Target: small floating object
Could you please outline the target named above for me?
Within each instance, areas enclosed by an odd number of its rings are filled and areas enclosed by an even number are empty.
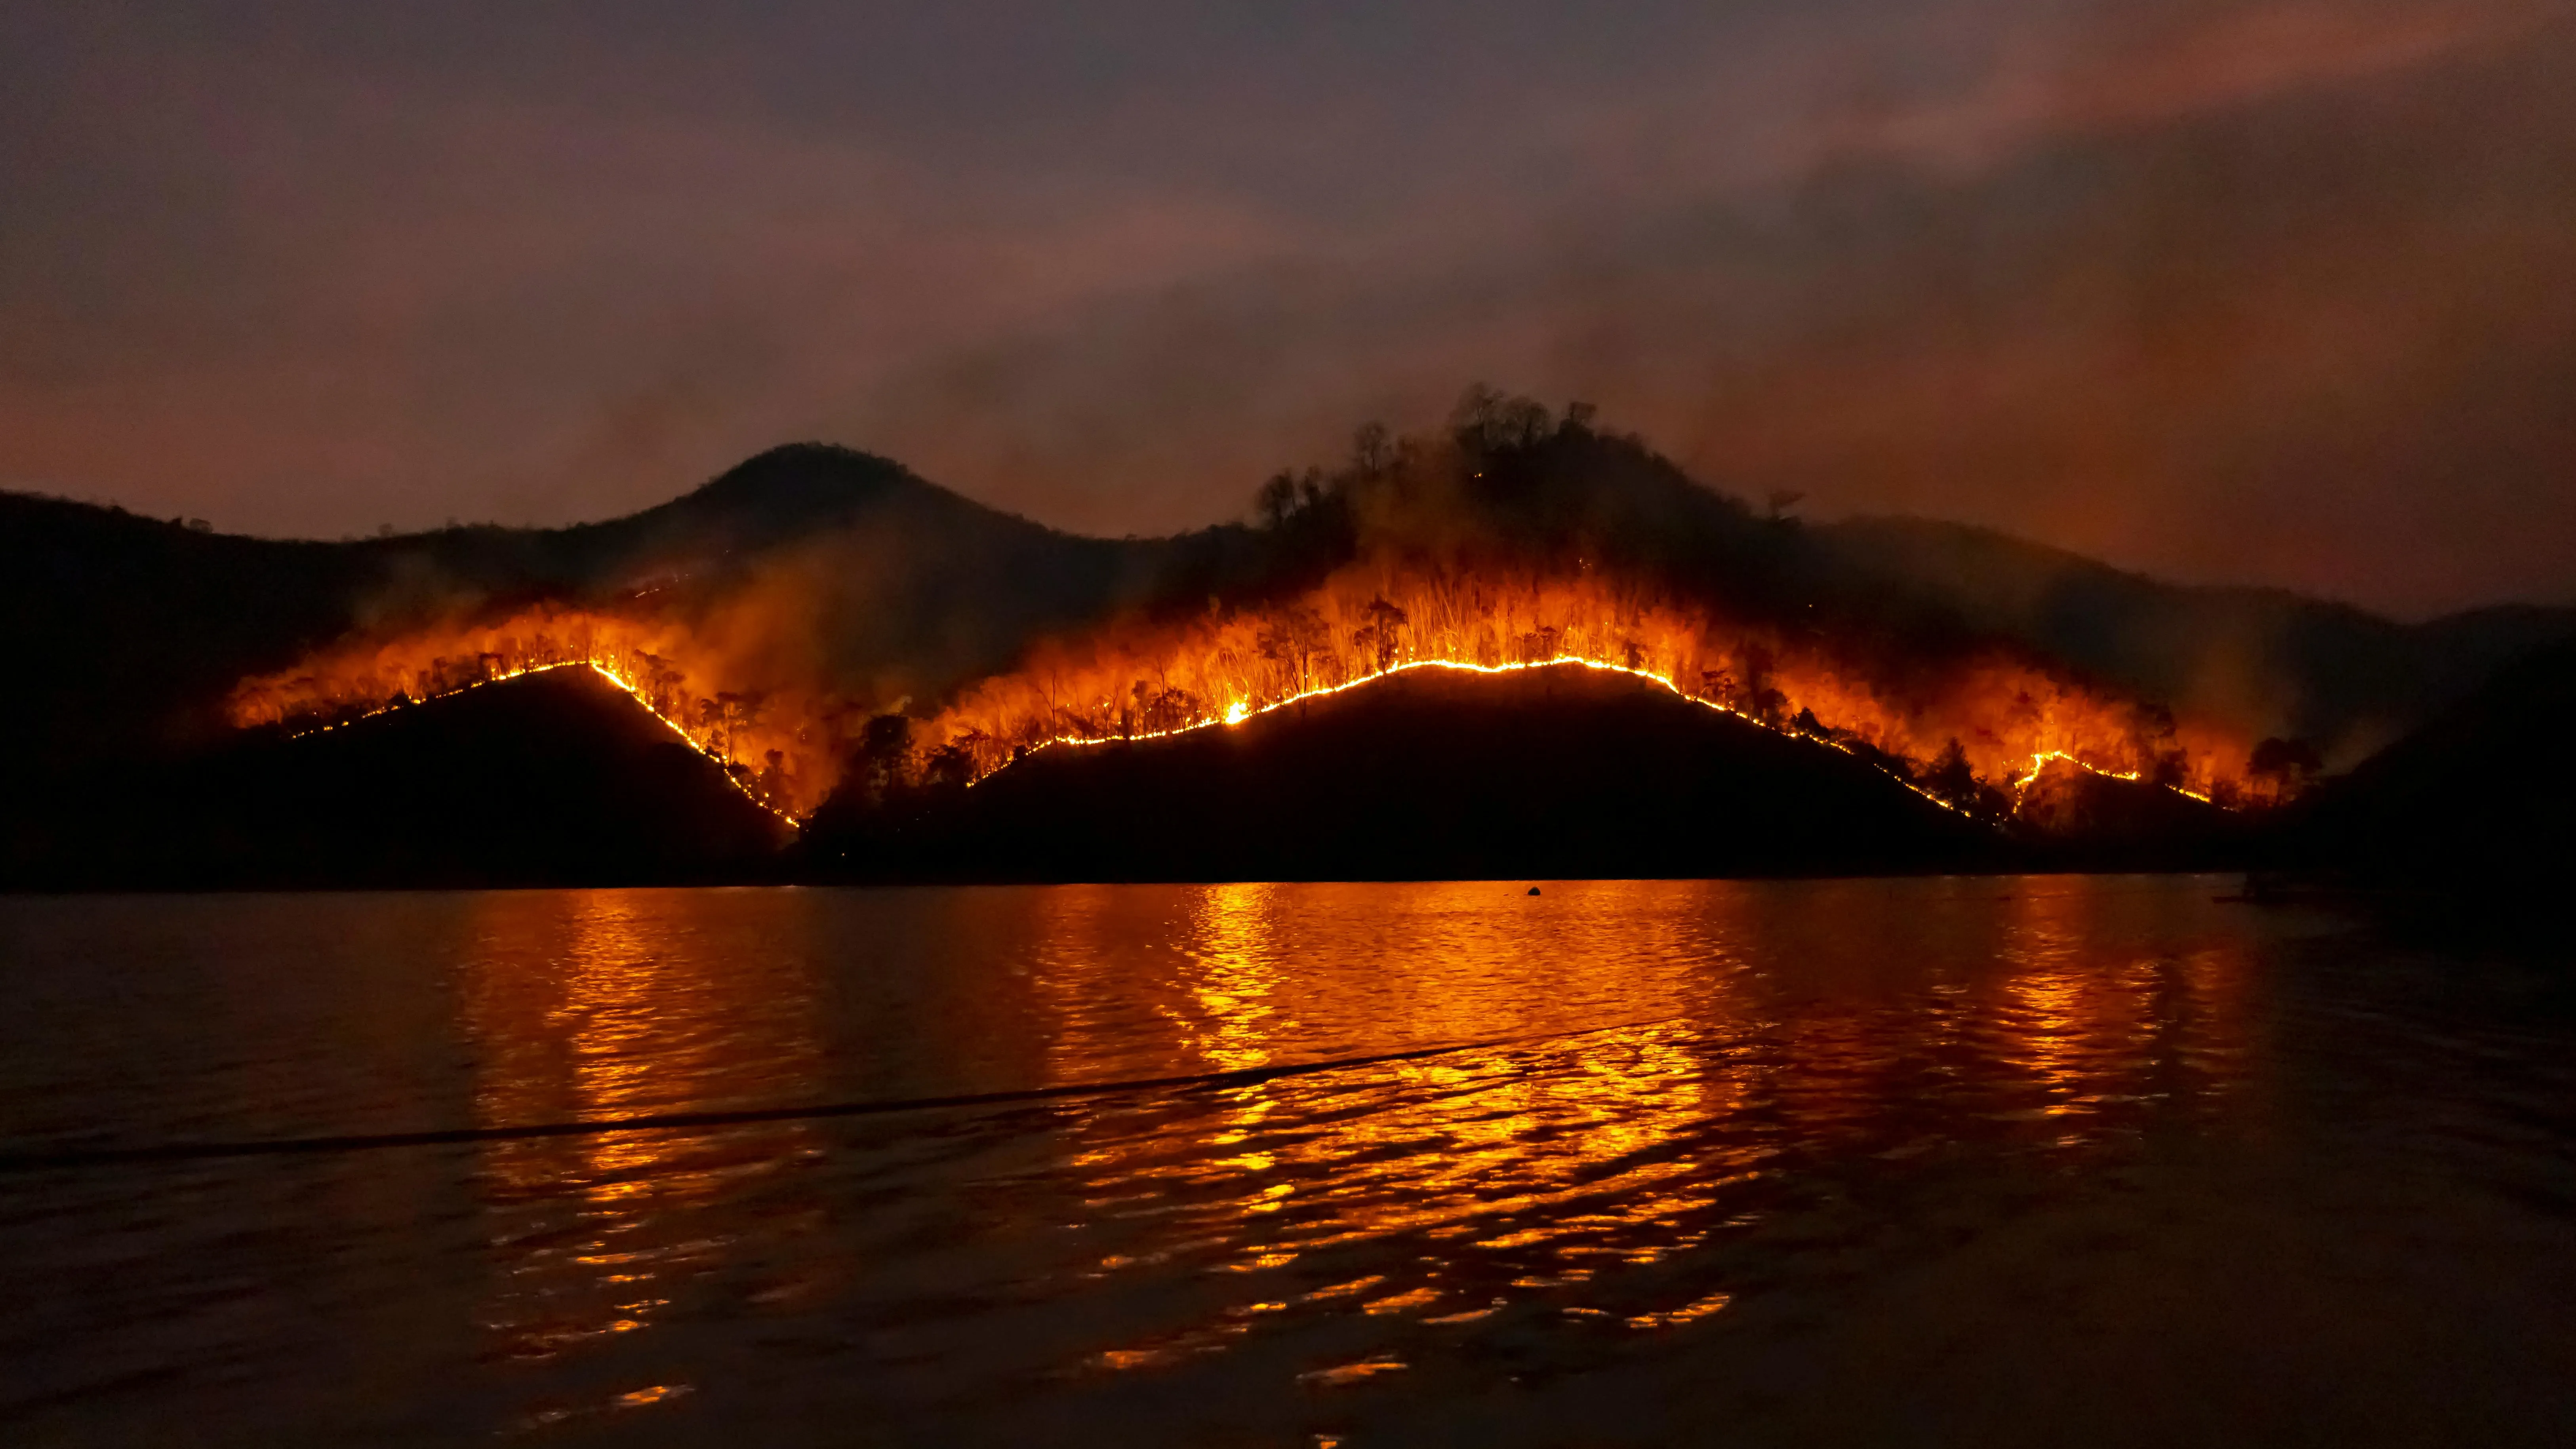
[[[1534,885],[1527,890],[1527,896],[1537,896],[1541,895],[1541,889]]]

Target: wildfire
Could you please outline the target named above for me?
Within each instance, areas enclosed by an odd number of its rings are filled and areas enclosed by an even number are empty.
[[[1507,577],[1458,570],[1353,565],[1298,597],[1165,623],[1128,619],[1080,640],[1042,644],[1020,669],[969,686],[933,717],[906,722],[898,771],[975,782],[1036,750],[1158,738],[1226,726],[1412,670],[1441,669],[1496,675],[1569,665],[1636,678],[1704,708],[1864,759],[1943,807],[1990,818],[2009,813],[2055,762],[2119,779],[2160,783],[2204,802],[2232,787],[2245,759],[2241,742],[1995,650],[1926,660],[1764,625],[1734,623],[1682,601],[1645,596],[1591,573]],[[482,625],[453,625],[328,649],[291,670],[244,680],[229,699],[234,723],[326,729],[402,706],[548,670],[587,667],[637,701],[751,798],[791,822],[813,811],[835,786],[865,713],[821,685],[783,685],[743,665],[679,622],[548,606]]]
[[[1867,759],[1925,795],[1955,809],[1986,787],[2011,800],[2053,760],[2127,780],[2157,780],[2203,801],[2233,776],[2243,747],[2223,734],[2091,689],[2042,667],[1992,652],[1934,663],[1865,662],[1824,642],[1761,626],[1732,625],[1680,603],[1637,597],[1595,577],[1532,577],[1506,581],[1425,570],[1351,568],[1301,599],[1261,609],[1210,613],[1182,624],[1104,632],[1082,653],[1060,646],[1041,651],[1025,668],[974,687],[921,731],[935,745],[964,755],[969,778],[981,778],[1038,749],[1160,738],[1244,720],[1414,669],[1435,668],[1497,674],[1569,664],[1638,678],[1701,706]]]
[[[522,677],[568,668],[587,668],[637,701],[682,742],[719,765],[730,785],[791,825],[820,802],[837,778],[838,743],[827,732],[836,712],[811,692],[728,688],[685,628],[590,611],[538,607],[486,626],[448,626],[388,640],[354,642],[314,656],[292,670],[244,679],[228,699],[228,716],[237,727],[282,723],[295,735],[318,733],[407,706]]]
[[[1093,745],[1177,736],[1220,724],[1233,727],[1255,716],[1289,708],[1309,700],[1335,695],[1408,672],[1433,669],[1489,675],[1500,675],[1557,667],[1577,667],[1636,678],[1660,687],[1689,703],[1744,719],[1751,718],[1716,701],[1690,695],[1666,678],[1648,671],[1577,658],[1566,658],[1495,665],[1482,665],[1443,660],[1419,660],[1400,663],[1359,678],[1255,706],[1239,700],[1227,705],[1222,721],[1206,720],[1152,733],[1104,737],[1059,736],[1032,748]],[[1968,813],[1959,806],[1890,771],[1899,782],[1931,802],[1956,813]],[[1827,737],[1800,736],[1823,746],[1858,754],[1844,742]]]
[[[2086,773],[2132,783],[2145,782],[2147,777],[2136,770],[2118,771],[2104,768],[2063,752],[2052,751],[2033,755],[2028,771],[2021,772],[2014,788],[2017,800],[2038,781],[2043,771],[2051,764],[2062,763]],[[2166,781],[2163,786],[2187,798],[2206,804],[2217,803],[2212,794],[2194,790],[2185,785]]]

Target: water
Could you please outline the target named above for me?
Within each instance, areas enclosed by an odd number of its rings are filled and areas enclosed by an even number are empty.
[[[2216,877],[1824,882],[1477,884],[71,898],[0,900],[0,1135],[12,1153],[538,1124],[672,1111],[885,1102],[1349,1061],[1312,1074],[873,1114],[301,1154],[39,1168],[0,1177],[0,1424],[9,1442],[1290,1444],[2564,1442],[2576,1423],[2576,995],[2555,964],[2451,958],[2329,915],[2241,905]]]

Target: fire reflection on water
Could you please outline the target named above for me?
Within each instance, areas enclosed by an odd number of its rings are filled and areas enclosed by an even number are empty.
[[[257,1139],[290,1124],[378,1133],[662,1110],[949,1097],[952,1106],[774,1125],[406,1147],[12,1178],[12,1442],[160,1442],[172,1429],[358,1444],[463,1442],[521,1428],[676,1443],[1430,1442],[1574,1442],[1689,1421],[1658,1441],[1874,1441],[2090,1394],[2099,1413],[2051,1423],[2173,1439],[2270,1403],[2293,1430],[2382,1378],[2464,1407],[2441,1420],[2371,1396],[2355,1414],[2475,1443],[2497,1402],[2565,1423],[2563,1295],[2571,1005],[2545,960],[2485,964],[2318,913],[2226,903],[2233,881],[2064,879],[1741,883],[1199,887],[218,898],[17,904],[9,945],[38,948],[10,1065],[68,1096],[56,1115]],[[1050,1084],[1160,1080],[1254,1061],[1328,1071],[1083,1096],[954,1101]],[[182,995],[105,966],[182,930],[219,937]],[[1854,1381],[1889,1387],[1867,1422],[1751,1413],[1783,1381],[1837,1411]],[[1952,1393],[1946,1419],[1918,1416],[1916,1390]],[[43,995],[76,990],[84,1027]]]
[[[2027,891],[2010,901],[1997,1012],[1999,1056],[2038,1098],[2024,1113],[2057,1118],[2163,1099],[2182,1085],[2201,1091],[2227,1085],[2226,1074],[2206,1071],[2215,1060],[2243,1052],[2243,1003],[2239,986],[2250,970],[2241,938],[2226,938],[2181,952],[2105,955],[2093,943],[2122,936],[2096,919],[2106,901],[2094,891]]]
[[[808,1092],[819,1054],[807,996],[794,975],[708,951],[690,911],[722,906],[711,893],[598,891],[555,900],[505,892],[482,898],[477,945],[462,980],[463,1015],[479,1058],[475,1106],[478,1122],[494,1126],[776,1102]],[[485,1311],[487,1354],[501,1360],[548,1360],[650,1327],[691,1297],[719,1293],[743,1224],[744,1200],[818,1146],[809,1125],[789,1121],[714,1132],[637,1131],[489,1142],[478,1175],[489,1214],[497,1277]],[[685,1380],[624,1387],[593,1404],[539,1410],[536,1419],[663,1402],[691,1388]],[[773,1235],[815,1215],[792,1201],[759,1214],[762,1231]]]
[[[1231,1091],[1198,1111],[1162,1103],[1100,1114],[1076,1128],[1085,1210],[1165,1226],[1161,1243],[1102,1257],[1094,1272],[1183,1258],[1208,1271],[1264,1276],[1310,1262],[1318,1280],[1283,1301],[1257,1297],[1210,1321],[1097,1356],[1101,1367],[1138,1368],[1214,1347],[1293,1307],[1457,1325],[1483,1319],[1514,1294],[1581,1283],[1605,1261],[1650,1262],[1695,1240],[1683,1224],[1730,1175],[1722,1164],[1671,1156],[1686,1128],[1731,1112],[1742,1084],[1704,1070],[1680,1021],[1661,1020],[1544,1044],[1510,1043],[1317,1078],[1279,1079]],[[1470,1041],[1528,1034],[1560,974],[1582,980],[1616,1016],[1673,1018],[1687,1012],[1684,978],[1620,975],[1613,954],[1637,962],[1634,932],[1614,947],[1596,931],[1546,938],[1492,927],[1493,885],[1438,886],[1415,936],[1323,943],[1289,923],[1317,906],[1316,888],[1247,884],[1210,887],[1190,914],[1180,979],[1163,999],[1176,1036],[1213,1072],[1282,1061],[1276,1035],[1359,1011],[1401,1040]],[[1401,1365],[1376,1357],[1314,1371],[1316,1384],[1351,1382]],[[1419,1242],[1426,1251],[1393,1256],[1368,1251],[1394,1238]],[[1657,918],[1600,898],[1594,904],[1645,926]],[[1109,971],[1121,953],[1105,942],[1092,964]],[[1108,983],[1058,979],[1061,989],[1098,990]],[[1670,895],[1671,887],[1638,883],[1628,892]],[[1586,935],[1600,944],[1566,955]]]
[[[2245,1051],[2244,950],[2222,931],[2137,917],[2174,893],[2070,882],[1569,883],[1533,899],[1506,884],[1077,887],[936,898],[974,916],[975,951],[925,972],[918,997],[876,992],[865,1017],[818,1024],[817,953],[691,913],[727,910],[717,893],[490,897],[463,997],[480,1066],[477,1117],[489,1125],[816,1101],[828,1082],[888,1066],[865,1096],[937,1095],[903,1075],[974,1055],[1012,1077],[942,1090],[1166,1078],[1333,1060],[1349,1065],[1271,1080],[871,1122],[766,1124],[713,1132],[635,1132],[490,1143],[481,1164],[496,1272],[484,1329],[493,1361],[592,1365],[595,1388],[534,1418],[671,1401],[713,1371],[654,1347],[684,1318],[800,1314],[818,1343],[881,1332],[917,1366],[1032,1355],[1012,1373],[1150,1370],[1236,1350],[1284,1357],[1283,1374],[1319,1392],[1409,1372],[1445,1345],[1499,1332],[1668,1333],[1716,1317],[1762,1282],[1741,1247],[1959,1160],[2097,1153],[2214,1100]],[[836,943],[917,906],[862,893],[830,898]],[[976,1325],[1049,1321],[1016,1349]]]
[[[1278,909],[1278,886],[1261,883],[1233,883],[1211,887],[1199,905],[1193,933],[1198,970],[1188,985],[1188,1000],[1197,1010],[1165,1010],[1189,1048],[1218,1071],[1268,1066],[1274,1058],[1270,1044],[1280,1029],[1294,1029],[1295,1021],[1275,1022],[1271,999],[1280,987],[1281,964],[1271,953],[1270,914]]]
[[[1953,923],[1896,921],[1879,946],[1932,959],[1892,962],[1901,990],[1841,989],[1797,1000],[1780,982],[1801,946],[1730,886],[1639,882],[1559,889],[1560,921],[1530,915],[1496,930],[1498,885],[1428,885],[1404,919],[1341,909],[1333,887],[1234,885],[1207,888],[1175,915],[1186,944],[1151,982],[1102,915],[1067,895],[1045,990],[1069,999],[1107,991],[1152,991],[1176,1042],[1210,1072],[1314,1058],[1345,1018],[1368,1017],[1381,1041],[1494,1043],[1433,1058],[1267,1081],[1204,1097],[1112,1104],[1073,1122],[1070,1163],[1086,1218],[1111,1225],[1087,1277],[1189,1270],[1245,1285],[1218,1314],[1157,1327],[1092,1359],[1107,1370],[1163,1365],[1303,1316],[1349,1314],[1451,1330],[1514,1308],[1658,1331],[1713,1315],[1730,1302],[1731,1284],[1699,1272],[1634,1273],[1759,1226],[1803,1165],[1824,1157],[1901,1173],[1963,1136],[2045,1122],[2033,1151],[2096,1146],[2213,1078],[2189,1072],[2226,1048],[2227,977],[2243,965],[2217,950],[2129,957],[2100,947],[2123,932],[2090,932],[2093,892],[2037,883],[2000,915],[1985,884]],[[1058,1076],[1076,1076],[1095,1047],[1077,1031],[1057,1039]],[[1382,1354],[1341,1366],[1376,1374],[1399,1365]]]

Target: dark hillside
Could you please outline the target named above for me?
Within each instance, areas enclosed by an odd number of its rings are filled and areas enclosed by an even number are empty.
[[[2576,772],[2570,772],[2566,742],[2576,715],[2576,640],[2540,651],[2518,663],[2426,727],[2323,788],[2300,809],[2294,835],[2301,860],[2345,869],[2372,883],[2392,887],[2509,893],[2561,909],[2576,874]]]
[[[188,764],[150,769],[103,788],[93,809],[49,821],[42,837],[9,839],[8,884],[44,887],[404,887],[651,883],[744,878],[761,874],[790,829],[727,782],[719,766],[683,743],[645,709],[587,669],[566,669],[499,683],[296,740],[263,734]]]
[[[1603,877],[1877,872],[1977,866],[2001,858],[2001,838],[1836,749],[1768,732],[1624,676],[1568,665],[1500,676],[1434,669],[1414,671],[1227,727],[1158,740],[1043,750],[974,787],[873,814],[846,801],[818,816],[803,845],[811,869],[863,878],[1130,880]]]
[[[2012,813],[2014,835],[2031,845],[2033,864],[2055,869],[2099,870],[2218,869],[2244,865],[2259,851],[2261,822],[2152,782],[2102,775],[2061,760],[2050,762],[2019,789]]]
[[[347,628],[377,566],[368,545],[288,542],[215,534],[95,506],[16,494],[0,494],[0,640],[11,682],[7,707],[0,709],[0,756],[10,779],[41,762],[50,769],[93,759],[131,759],[219,729],[210,706],[248,669],[277,667]]]

